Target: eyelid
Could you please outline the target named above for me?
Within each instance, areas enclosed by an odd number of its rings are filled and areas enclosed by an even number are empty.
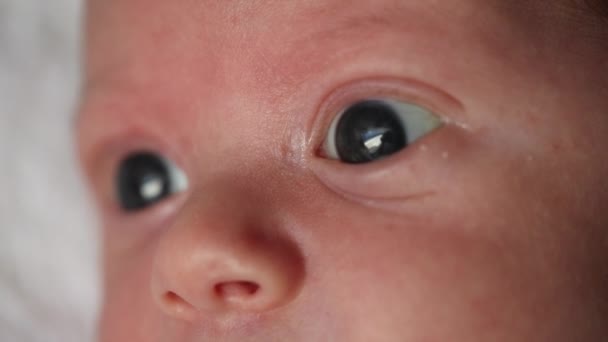
[[[123,212],[117,202],[114,183],[115,179],[115,173],[120,164],[126,157],[135,152],[146,151],[152,152],[162,157],[163,162],[168,166],[171,164],[176,166],[168,169],[176,168],[184,175],[176,174],[171,174],[180,180],[179,188],[181,189],[184,185],[189,186],[189,165],[177,150],[173,147],[164,139],[155,139],[153,134],[148,134],[139,131],[137,132],[129,131],[122,134],[114,135],[104,141],[104,145],[96,150],[94,155],[90,155],[85,162],[91,185],[97,190],[99,204],[103,211],[118,215],[121,215]],[[182,182],[184,177],[187,183]]]
[[[407,146],[445,124],[442,118],[429,110],[413,103],[406,102],[391,98],[371,98],[362,100],[364,102],[373,102],[382,103],[390,107],[398,116],[406,132],[407,142]],[[337,126],[345,113],[353,106],[358,103],[354,103],[348,105],[335,115],[326,134],[326,138],[320,148],[319,155],[330,159],[339,159],[335,138]]]
[[[426,109],[438,116],[443,124],[455,125],[468,130],[469,124],[465,122],[464,107],[461,102],[452,96],[441,90],[416,80],[391,78],[368,78],[349,82],[336,88],[323,99],[316,112],[307,125],[307,140],[313,146],[308,155],[309,158],[317,158],[322,148],[325,137],[336,115],[342,112],[348,105],[370,98],[386,98],[413,104]]]

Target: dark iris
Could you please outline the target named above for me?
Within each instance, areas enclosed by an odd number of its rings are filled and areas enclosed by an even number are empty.
[[[343,162],[350,163],[364,163],[377,160],[395,153],[407,146],[406,132],[398,115],[391,106],[380,101],[363,101],[352,106],[343,113],[336,127],[335,139],[338,155]]]
[[[118,170],[116,182],[117,191],[121,207],[128,211],[133,211],[145,208],[163,199],[170,194],[170,183],[169,172],[164,162],[155,154],[146,152],[134,154],[123,160]]]

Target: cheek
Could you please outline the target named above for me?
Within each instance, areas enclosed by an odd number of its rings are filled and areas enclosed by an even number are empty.
[[[563,203],[546,194],[565,195],[567,189],[544,177],[548,166],[525,166],[525,157],[505,152],[492,161],[487,155],[450,152],[452,156],[466,156],[470,161],[437,178],[440,191],[437,196],[419,202],[413,201],[387,211],[344,199],[323,187],[314,186],[313,179],[296,183],[290,176],[291,191],[277,191],[267,204],[277,209],[275,215],[281,217],[280,225],[291,232],[306,256],[306,279],[299,297],[281,322],[283,327],[308,327],[312,330],[306,336],[335,336],[335,340],[366,341],[394,339],[429,340],[450,340],[456,337],[468,340],[541,340],[560,331],[560,324],[575,326],[590,316],[589,309],[597,291],[588,279],[592,271],[587,264],[593,253],[585,256],[585,233],[568,228],[583,215],[577,210],[566,211]],[[161,313],[152,300],[150,282],[156,234],[150,234],[141,244],[125,243],[132,248],[106,251],[106,303],[101,327],[102,341],[131,341],[180,340],[181,328]],[[121,245],[118,230],[108,230],[111,246]],[[549,340],[560,341],[566,337],[553,335]],[[572,335],[570,340],[581,340]]]
[[[450,153],[458,159],[445,161],[445,165],[452,163],[451,172],[428,172],[427,178],[437,177],[435,183],[423,180],[437,189],[437,195],[422,201],[413,200],[383,211],[381,204],[371,209],[359,203],[325,200],[320,208],[311,210],[317,215],[302,215],[297,220],[304,223],[301,230],[312,230],[306,248],[314,258],[309,271],[322,281],[309,287],[322,307],[347,333],[352,325],[376,331],[399,332],[400,336],[417,333],[412,339],[445,337],[455,328],[472,340],[486,335],[486,340],[495,340],[497,331],[504,331],[506,339],[532,340],[553,335],[554,340],[567,340],[560,325],[567,321],[574,328],[567,332],[576,340],[577,327],[582,327],[598,306],[593,301],[606,296],[594,278],[593,261],[601,249],[601,242],[591,243],[598,229],[584,223],[593,217],[593,212],[578,205],[583,198],[570,191],[572,184],[564,184],[549,158],[532,160],[507,144],[494,146],[491,142],[479,141],[477,153]],[[588,180],[574,183],[585,189],[593,188]]]
[[[106,255],[105,264],[105,285],[103,310],[101,314],[100,329],[100,341],[153,341],[151,337],[157,335],[160,327],[153,322],[159,322],[158,311],[150,299],[150,268],[152,256],[148,254],[142,255],[133,255],[129,258],[117,258]]]
[[[445,340],[455,336],[472,340],[495,340],[497,331],[504,331],[512,339],[525,340],[540,336],[550,330],[549,326],[565,314],[565,309],[576,303],[577,298],[564,283],[563,272],[567,269],[558,269],[551,259],[541,266],[535,258],[535,252],[519,242],[478,237],[465,233],[464,223],[446,217],[443,222],[404,217],[401,223],[371,215],[368,219],[361,217],[332,224],[330,230],[344,232],[338,236],[326,236],[326,243],[315,241],[324,252],[310,267],[310,274],[319,279],[319,283],[309,283],[306,296],[317,308],[316,312],[327,313],[325,318],[345,337],[353,333],[352,327],[357,326],[356,337],[367,336],[369,340],[390,336],[414,340],[434,339]],[[543,330],[537,327],[538,322],[543,322]]]

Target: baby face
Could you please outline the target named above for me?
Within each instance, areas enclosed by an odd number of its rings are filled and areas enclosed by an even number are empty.
[[[407,0],[305,1],[226,1],[96,0],[89,2],[85,90],[77,126],[82,159],[103,218],[105,299],[100,326],[101,341],[599,341],[608,334],[608,195],[606,151],[608,144],[608,35],[604,23],[581,4],[565,1],[411,1]]]

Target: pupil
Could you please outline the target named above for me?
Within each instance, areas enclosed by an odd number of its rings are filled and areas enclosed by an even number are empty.
[[[169,194],[169,174],[167,168],[162,160],[154,154],[150,153],[139,153],[126,158],[121,164],[117,176],[117,188],[121,207],[126,210],[130,211],[142,209],[162,199]]]
[[[406,132],[398,115],[390,106],[379,101],[364,101],[351,106],[341,117],[336,128],[336,146],[338,154],[341,160],[347,163],[364,163],[377,160],[395,153],[407,146]]]

